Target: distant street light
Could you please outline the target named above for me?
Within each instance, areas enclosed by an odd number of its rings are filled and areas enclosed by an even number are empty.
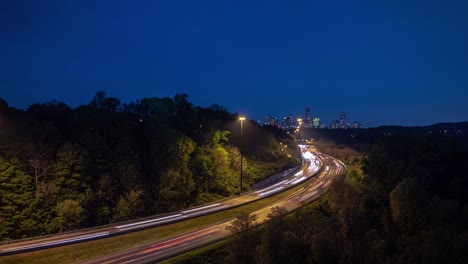
[[[297,121],[299,122],[299,126],[298,130],[299,134],[299,141],[301,141],[301,132],[302,118],[298,118]]]
[[[241,125],[240,143],[240,184],[239,195],[240,195],[242,191],[242,187],[243,169],[243,158],[242,154],[243,144],[243,121],[247,119],[246,118],[245,116],[240,116],[239,118]]]

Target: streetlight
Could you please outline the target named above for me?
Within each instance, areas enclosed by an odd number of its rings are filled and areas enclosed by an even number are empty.
[[[243,159],[242,155],[243,139],[243,121],[247,119],[246,118],[245,116],[240,116],[239,118],[241,125],[240,142],[240,184],[239,195],[241,194],[242,188],[243,168]]]
[[[299,141],[301,141],[301,130],[300,130],[302,122],[302,118],[299,117],[297,120],[299,122],[299,126],[298,130],[299,134]]]

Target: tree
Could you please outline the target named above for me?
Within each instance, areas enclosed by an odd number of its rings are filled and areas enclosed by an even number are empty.
[[[106,162],[105,157],[105,153],[108,149],[107,145],[106,138],[102,136],[99,132],[92,130],[94,131],[87,131],[80,139],[80,145],[83,146],[86,151],[88,158],[93,161],[87,168],[87,175],[97,178],[102,174],[108,172],[107,167],[110,165]]]
[[[124,103],[122,105],[123,111],[126,112],[130,113],[139,114],[141,115],[141,105],[139,100],[138,100],[134,102]]]
[[[183,119],[187,120],[187,118],[193,109],[193,105],[188,100],[188,95],[186,94],[177,94],[174,96],[174,100],[175,114]]]
[[[141,116],[144,118],[149,118],[164,122],[167,122],[174,118],[174,114],[175,110],[174,107],[174,103],[172,99],[168,97],[160,98],[154,97],[146,98],[142,99],[140,104],[141,112]]]
[[[85,189],[89,187],[88,177],[86,176],[87,160],[87,152],[82,147],[69,143],[67,143],[58,149],[57,154],[57,160],[54,167],[55,175],[54,181],[58,189],[58,192],[62,195],[66,194],[76,198],[80,193],[84,193]]]
[[[36,103],[29,106],[27,110],[28,112],[33,114],[33,115],[42,119],[53,119],[69,112],[71,109],[68,105],[63,102],[61,102],[56,100],[52,100],[44,103]]]
[[[133,143],[129,137],[121,137],[111,150],[109,159],[112,166],[110,166],[110,174],[113,180],[117,181],[120,186],[124,191],[128,191],[132,189],[137,189],[141,187],[142,183],[142,177],[140,161],[138,157],[137,153],[134,148],[135,143]]]
[[[108,223],[112,216],[112,208],[115,206],[119,189],[117,181],[112,177],[108,175],[104,174],[99,177],[97,184],[97,188],[95,189],[93,197],[90,208],[94,222],[99,224],[103,224]]]
[[[231,244],[232,249],[231,252],[232,261],[235,263],[255,263],[255,252],[256,238],[254,234],[252,229],[257,226],[257,222],[258,216],[255,214],[243,213],[230,222],[230,225],[225,228],[227,230],[232,233],[234,241]]]
[[[196,145],[190,138],[184,136],[176,142],[176,144],[170,147],[169,152],[170,159],[169,161],[171,165],[169,167],[162,176],[159,188],[159,195],[160,201],[164,206],[170,210],[175,210],[187,205],[190,201],[191,194],[195,189],[192,172],[188,168],[191,155],[195,149]]]
[[[224,143],[228,142],[228,136],[230,133],[230,131],[224,131],[216,130],[214,133],[212,142],[213,146],[224,145]]]
[[[25,214],[25,210],[33,198],[33,192],[34,188],[33,177],[25,172],[19,160],[15,158],[7,159],[0,157],[0,235],[0,239],[5,239],[7,238],[16,239],[21,237],[24,230],[21,226],[21,223],[29,217]]]
[[[0,128],[4,129],[5,128],[6,120],[7,112],[9,112],[9,107],[7,103],[1,97],[0,99]]]
[[[4,99],[0,98],[0,114],[5,114],[7,111],[9,107],[7,103]]]
[[[29,145],[29,157],[28,161],[31,166],[34,170],[36,196],[40,194],[38,187],[40,179],[46,175],[51,165],[50,163],[51,155],[50,149],[46,145],[40,143]]]
[[[368,216],[365,214],[362,194],[358,186],[352,185],[342,180],[338,180],[333,183],[328,201],[330,205],[330,210],[333,214],[336,221],[336,234],[338,249],[340,254],[341,262],[351,263],[364,262],[367,255],[366,245],[362,241],[366,241],[366,233],[370,228]]]
[[[122,196],[114,209],[114,221],[121,221],[126,220],[133,219],[139,216],[144,210],[144,205],[141,199],[144,191],[142,190],[131,190],[126,193],[123,197]]]
[[[227,114],[227,110],[226,107],[216,104],[211,104],[209,107],[209,109],[214,111],[217,112],[226,112]]]
[[[103,105],[104,109],[110,112],[116,112],[121,110],[121,103],[119,99],[115,97],[108,97],[104,99]]]
[[[92,100],[90,104],[92,107],[98,110],[100,110],[104,109],[105,105],[106,98],[106,94],[104,91],[100,90],[95,94],[95,95]]]
[[[193,129],[192,125],[191,120],[193,116],[193,105],[187,100],[188,96],[187,94],[176,94],[174,97],[175,119],[175,126],[184,131],[186,135],[190,135],[193,134]]]
[[[225,131],[215,130],[211,139],[207,144],[200,147],[197,147],[191,161],[190,167],[194,172],[194,178],[197,184],[198,189],[202,192],[210,192],[225,196],[232,194],[235,188],[234,187],[237,182],[234,176],[233,168],[238,166],[233,166],[233,162],[240,159],[232,156],[240,154],[235,147],[224,145],[228,140],[229,131]]]
[[[283,263],[287,262],[287,258],[285,250],[287,249],[285,234],[286,226],[285,217],[288,212],[285,208],[277,206],[271,208],[270,212],[268,214],[268,220],[265,231],[262,237],[262,241],[263,257],[266,263]]]
[[[393,220],[401,232],[412,234],[418,230],[423,229],[425,225],[426,208],[429,203],[427,194],[422,185],[414,178],[406,178],[400,182],[390,194],[390,206]]]
[[[197,146],[194,151],[192,157],[190,166],[193,173],[193,177],[198,193],[210,192],[209,191],[212,185],[212,180],[213,176],[211,168],[212,166],[212,160],[209,154],[209,150],[205,147]]]
[[[211,172],[212,178],[210,186],[212,191],[222,195],[228,195],[233,193],[234,189],[235,181],[233,177],[232,163],[231,162],[232,158],[224,145],[228,140],[229,131],[224,131],[216,130],[214,133],[211,145],[208,146],[211,163]]]
[[[80,224],[84,219],[84,210],[80,205],[79,201],[68,199],[57,203],[56,209],[57,213],[57,226],[60,232],[69,231],[80,226]]]
[[[229,195],[233,190],[232,182],[231,177],[232,174],[229,168],[230,164],[230,158],[228,152],[221,146],[216,146],[211,150],[212,168],[212,174],[213,178],[212,185],[212,191],[224,195]]]

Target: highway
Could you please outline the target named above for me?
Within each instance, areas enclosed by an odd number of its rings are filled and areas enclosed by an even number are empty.
[[[300,190],[268,207],[263,208],[255,212],[259,217],[259,222],[263,221],[272,206],[282,206],[289,210],[293,210],[298,207],[319,197],[327,190],[335,177],[346,174],[346,167],[334,158],[321,154],[314,154],[304,150],[303,155],[304,159],[303,166],[299,170],[280,181],[260,189],[247,192],[239,196],[219,202],[205,205],[148,219],[83,231],[72,232],[67,234],[0,245],[0,255],[14,254],[94,240],[127,233],[172,223],[228,209],[278,193],[303,182],[308,182]],[[225,229],[229,222],[211,226],[204,229],[163,240],[140,248],[118,253],[95,260],[89,263],[127,263],[143,263],[164,258],[214,241],[229,235]]]
[[[164,259],[190,250],[207,244],[226,237],[230,235],[226,228],[233,219],[225,222],[213,224],[196,231],[189,232],[134,249],[122,251],[86,262],[87,264],[108,263],[147,263]],[[339,177],[346,175],[347,171],[345,166],[339,161],[327,155],[319,154],[318,155],[323,164],[324,169],[319,172],[314,179],[306,182],[303,187],[293,193],[269,206],[260,209],[252,213],[257,214],[258,218],[258,223],[262,223],[267,219],[267,215],[270,211],[272,207],[277,206],[285,208],[289,211],[291,211],[322,196],[330,187],[331,183]],[[260,191],[256,191],[257,195],[278,189],[283,183],[279,183],[271,186]],[[304,175],[296,175],[296,179],[289,179],[285,180],[286,183],[301,182],[305,180],[300,180]]]

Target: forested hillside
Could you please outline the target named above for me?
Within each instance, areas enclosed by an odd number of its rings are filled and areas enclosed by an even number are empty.
[[[178,94],[173,98],[144,98],[135,102],[121,103],[118,98],[106,96],[105,92],[99,91],[89,103],[73,109],[62,102],[53,101],[31,105],[25,112],[11,107],[0,98],[0,241],[42,235],[105,224],[179,209],[219,199],[239,192],[240,156],[240,125],[237,114],[230,113],[218,104],[205,108],[193,106],[186,94]],[[298,165],[300,154],[293,138],[279,130],[261,127],[252,122],[244,121],[243,134],[243,186],[245,190],[251,184],[275,172]]]
[[[290,214],[283,208],[273,207],[269,215],[271,220],[264,225],[253,227],[248,231],[246,227],[233,239],[213,250],[208,250],[190,258],[174,261],[178,263],[327,263],[468,263],[468,151],[465,145],[451,139],[406,135],[382,137],[372,145],[363,161],[362,172],[351,171],[345,180],[335,182],[326,196],[306,207]],[[255,217],[242,215],[232,222],[233,228],[240,226],[252,227]]]

